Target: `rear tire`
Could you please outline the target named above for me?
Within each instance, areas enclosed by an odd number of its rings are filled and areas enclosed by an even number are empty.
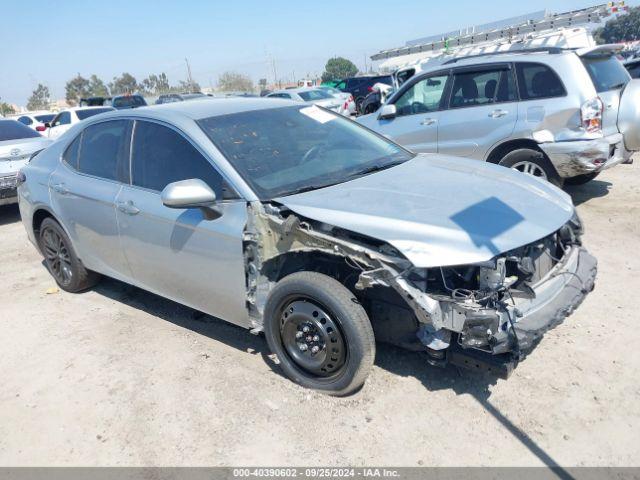
[[[349,290],[336,280],[325,275],[313,272],[297,272],[287,276],[278,282],[271,292],[265,307],[264,318],[264,332],[271,351],[277,355],[282,369],[288,378],[302,386],[333,395],[349,395],[362,386],[370,371],[375,357],[375,341],[372,326],[364,309]]]
[[[585,184],[594,179],[601,173],[599,172],[595,172],[593,173],[585,174],[567,178],[564,180],[566,185],[581,185]]]
[[[524,173],[544,179],[558,187],[562,187],[563,181],[551,163],[541,151],[525,148],[514,150],[508,153],[500,160],[499,165],[514,169]]]
[[[69,238],[58,222],[51,218],[45,218],[42,223],[39,230],[39,243],[41,251],[44,255],[47,268],[60,288],[66,291],[74,293],[91,288],[99,281],[100,275],[85,268],[77,256]]]

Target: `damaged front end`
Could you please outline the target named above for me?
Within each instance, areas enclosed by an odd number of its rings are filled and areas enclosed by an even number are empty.
[[[264,308],[271,289],[279,279],[296,271],[311,270],[329,274],[351,289],[370,317],[377,340],[389,342],[413,350],[427,352],[429,364],[444,365],[449,362],[460,366],[490,370],[505,378],[520,360],[534,347],[544,332],[558,324],[577,307],[594,285],[597,261],[580,245],[581,225],[576,215],[557,231],[538,241],[498,255],[489,261],[472,265],[425,268],[417,268],[395,248],[387,243],[337,227],[302,217],[281,204],[253,202],[248,207],[249,219],[244,237],[247,289],[247,306],[254,333],[262,330]]]

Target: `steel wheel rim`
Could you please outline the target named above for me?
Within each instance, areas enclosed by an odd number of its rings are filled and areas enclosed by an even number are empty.
[[[534,162],[526,161],[522,161],[514,164],[511,168],[519,171],[526,174],[547,180],[547,175],[544,169]]]
[[[280,311],[280,335],[283,347],[285,352],[297,367],[306,373],[326,379],[336,377],[343,371],[348,355],[347,346],[338,323],[335,318],[327,309],[310,299],[297,297],[283,302],[283,307]]]
[[[43,241],[43,252],[50,271],[57,280],[65,286],[71,282],[73,275],[69,250],[63,238],[53,229],[48,228],[43,231],[42,237]]]

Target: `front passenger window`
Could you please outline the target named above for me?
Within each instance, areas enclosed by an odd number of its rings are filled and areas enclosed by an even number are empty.
[[[218,196],[222,199],[222,177],[201,153],[181,135],[172,129],[152,122],[138,121],[136,125],[132,150],[132,184],[141,187],[160,192],[169,184],[178,181],[197,178],[207,183]]]
[[[412,85],[395,103],[397,111],[397,116],[402,116],[423,113],[433,112],[439,110],[448,75],[444,75],[434,76],[423,79]]]

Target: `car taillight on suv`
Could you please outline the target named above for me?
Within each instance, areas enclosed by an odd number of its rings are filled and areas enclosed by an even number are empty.
[[[602,129],[602,117],[604,105],[602,101],[599,97],[594,97],[584,103],[581,107],[581,122],[582,126],[586,131],[591,133],[599,131]]]

